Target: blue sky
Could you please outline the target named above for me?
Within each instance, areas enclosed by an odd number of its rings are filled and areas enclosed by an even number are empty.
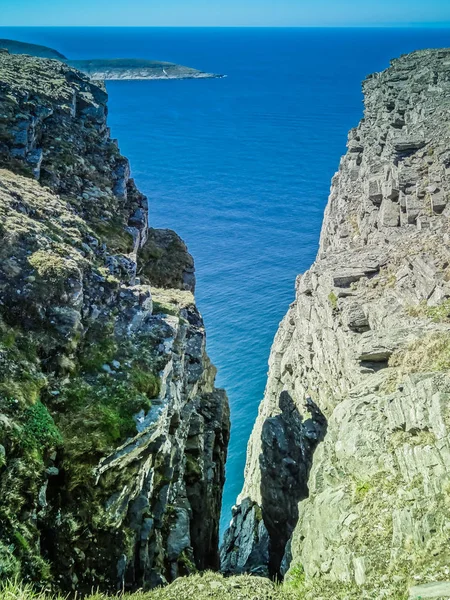
[[[212,26],[370,26],[385,25],[450,24],[450,0],[75,0],[0,0],[0,26]]]

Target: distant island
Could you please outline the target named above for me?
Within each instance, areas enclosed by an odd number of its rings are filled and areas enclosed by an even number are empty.
[[[8,50],[12,54],[24,54],[44,58],[59,60],[84,73],[94,80],[144,80],[167,79],[193,79],[220,78],[224,76],[205,72],[192,68],[168,62],[132,58],[75,60],[71,60],[56,50],[45,46],[6,39],[0,39],[0,48]]]

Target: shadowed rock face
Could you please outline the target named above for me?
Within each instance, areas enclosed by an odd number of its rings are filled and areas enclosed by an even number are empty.
[[[280,575],[281,562],[284,556],[286,545],[290,538],[298,519],[298,503],[308,496],[307,482],[313,454],[317,443],[323,439],[326,431],[326,420],[311,400],[309,399],[306,407],[311,416],[304,420],[288,392],[284,391],[280,394],[279,406],[281,413],[265,420],[262,431],[262,451],[260,455],[262,516],[270,537],[270,552],[269,571],[273,577]]]
[[[105,89],[59,61],[0,53],[0,575],[83,592],[96,588],[112,591],[159,585],[198,568],[215,568],[218,564],[218,529],[229,429],[228,402],[224,391],[214,387],[215,371],[207,356],[204,326],[193,296],[195,282],[193,261],[182,241],[173,231],[148,229],[148,203],[130,177],[130,166],[108,133]]]
[[[318,442],[322,440],[326,431],[326,420],[309,397],[305,403],[305,418],[300,414],[289,392],[282,391],[279,400],[279,413],[265,420],[261,434],[261,450],[259,466],[261,477],[260,493],[261,497],[260,506],[247,497],[235,510],[232,525],[226,533],[221,551],[222,569],[223,573],[250,573],[276,577],[283,575],[286,568],[284,558],[287,545],[298,519],[298,503],[308,496],[307,480],[313,454]]]
[[[282,546],[290,527],[295,525],[280,572],[292,561],[286,577],[298,582],[306,598],[401,598],[410,586],[448,579],[448,487],[450,479],[449,440],[450,295],[449,278],[450,252],[450,139],[448,134],[450,101],[450,50],[420,51],[393,61],[390,68],[365,80],[365,119],[349,134],[348,149],[333,180],[324,220],[318,257],[311,269],[296,279],[296,299],[281,324],[272,347],[266,391],[248,447],[245,481],[222,552],[223,569],[228,572],[257,571],[258,565],[233,558],[249,556],[258,536],[251,536],[242,514],[258,514],[273,540],[275,525],[281,523],[279,541]],[[307,441],[305,403],[308,396],[327,421],[326,435],[313,454],[311,470],[297,469],[290,482],[286,469],[286,454],[297,464]],[[298,518],[280,491],[290,486],[299,499]],[[281,394],[288,393],[296,410],[279,412]],[[279,560],[279,548],[273,556],[270,544],[266,547],[269,565]],[[298,521],[288,523],[288,514]]]

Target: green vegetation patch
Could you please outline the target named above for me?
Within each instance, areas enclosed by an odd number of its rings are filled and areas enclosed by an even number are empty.
[[[291,566],[286,577],[286,585],[298,591],[302,591],[304,589],[306,580],[305,571],[303,566],[300,562]]]
[[[56,283],[66,279],[69,277],[74,277],[81,275],[75,261],[69,258],[61,256],[53,251],[38,250],[29,257],[28,261],[32,267],[36,270],[40,277],[51,282]]]
[[[259,577],[246,575],[225,578],[216,573],[208,572],[201,574],[195,574],[177,579],[174,583],[166,587],[147,592],[140,591],[133,594],[117,595],[106,595],[99,593],[95,593],[87,598],[86,600],[139,600],[299,600],[299,596],[290,589],[273,583],[267,579]],[[64,596],[34,592],[31,586],[24,585],[14,581],[3,583],[0,593],[9,600],[65,600]]]
[[[338,299],[334,291],[331,291],[328,296],[328,300],[333,310],[336,310],[337,308]]]
[[[422,430],[407,432],[399,429],[392,434],[390,442],[394,449],[405,445],[414,446],[434,446],[438,440],[432,431],[426,430]]]
[[[39,401],[25,410],[25,421],[22,432],[22,445],[32,447],[40,450],[53,448],[61,445],[62,441],[61,435],[54,421],[47,408]]]
[[[399,374],[404,375],[410,373],[448,371],[450,368],[450,333],[444,332],[435,332],[411,343],[406,349],[401,349],[393,353],[389,361],[389,366],[396,367],[399,369]]]
[[[371,482],[367,481],[359,481],[355,482],[354,489],[354,494],[353,492],[354,499],[356,503],[362,502],[368,493],[369,493],[373,486]]]
[[[427,318],[436,323],[450,323],[450,299],[446,299],[436,306],[428,306],[425,301],[415,306],[410,306],[407,311],[410,316],[415,317]]]
[[[175,289],[183,290],[185,286],[184,279],[187,272],[193,273],[194,263],[192,257],[189,253],[185,244],[181,238],[174,232],[169,230],[165,230],[149,229],[149,238],[139,254],[138,265],[138,274],[144,283],[147,283],[158,288]]]
[[[167,289],[152,287],[151,290],[153,302],[153,314],[173,315],[179,317],[182,310],[191,306],[195,303],[194,297],[192,293],[185,290],[171,289]]]
[[[126,225],[126,219],[124,214],[123,217],[119,216],[115,216],[107,220],[95,220],[92,225],[95,232],[101,242],[106,243],[112,253],[118,253],[129,254],[133,249],[133,236],[125,229]]]
[[[113,443],[125,438],[135,432],[135,424],[132,416],[142,409],[148,409],[151,404],[150,398],[139,390],[128,380],[118,380],[106,374],[97,377],[90,383],[82,378],[73,378],[63,392],[65,398],[61,401],[69,417],[62,420],[66,437],[77,436],[77,437],[90,436],[91,440],[84,440],[90,450],[105,451],[109,449]],[[95,434],[100,437],[94,441]],[[157,386],[151,389],[157,391]],[[84,443],[81,438],[79,443]]]

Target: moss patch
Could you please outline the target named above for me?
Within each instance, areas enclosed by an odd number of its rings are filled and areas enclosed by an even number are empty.
[[[37,402],[33,405],[25,410],[25,421],[21,435],[21,443],[25,446],[39,450],[41,452],[61,445],[62,441],[61,435],[54,421],[47,408],[41,402]]]
[[[333,291],[331,291],[328,296],[328,300],[333,310],[336,310],[337,308],[338,299],[336,295]]]

